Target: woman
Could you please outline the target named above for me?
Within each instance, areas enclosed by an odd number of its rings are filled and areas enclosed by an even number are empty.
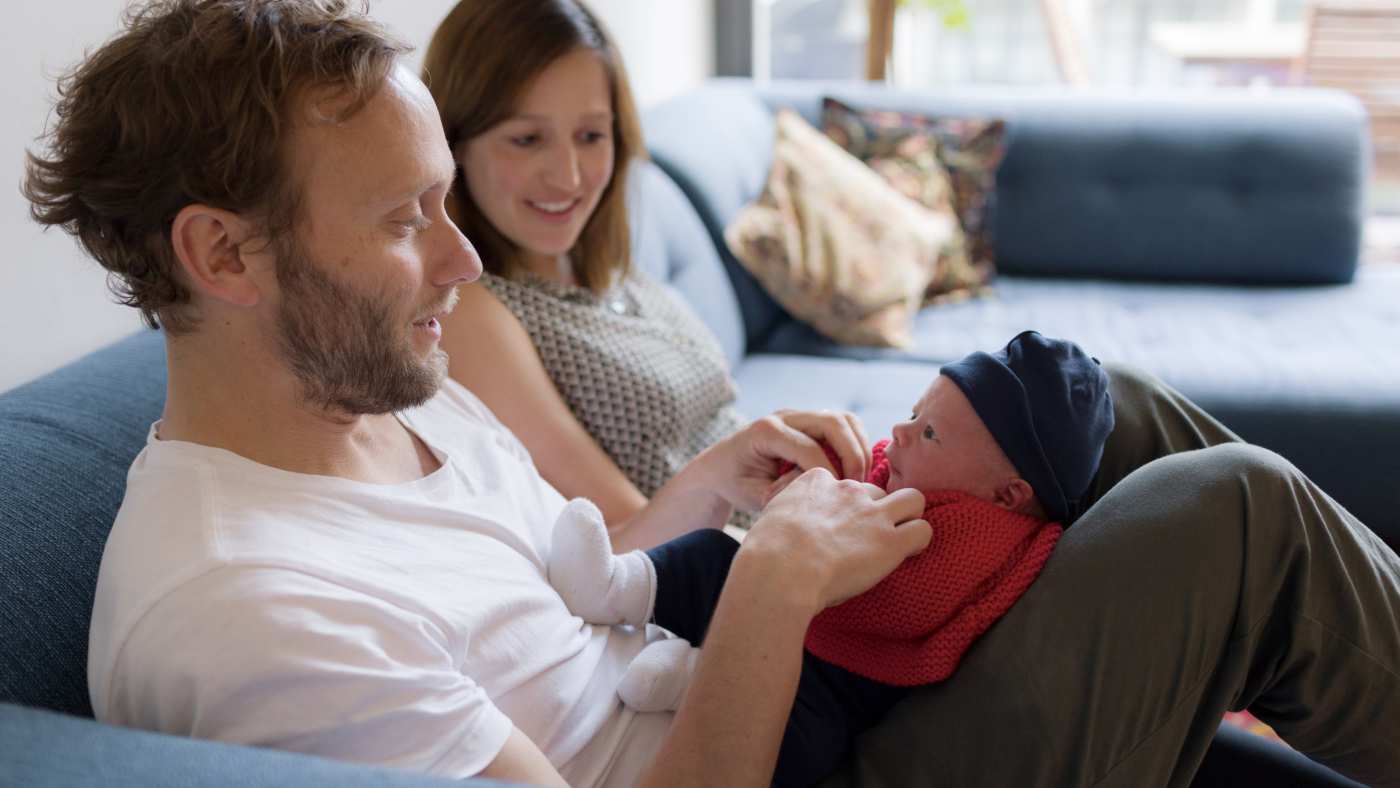
[[[600,505],[617,546],[648,546],[664,541],[665,534],[627,535],[627,522],[665,481],[702,450],[746,422],[732,407],[735,391],[716,339],[688,308],[631,265],[625,187],[630,162],[644,153],[637,114],[618,51],[594,15],[574,2],[483,2],[459,3],[439,28],[426,53],[424,70],[462,174],[454,188],[453,217],[478,248],[487,271],[480,284],[462,288],[462,303],[445,325],[443,343],[451,358],[450,374],[478,395],[527,446],[542,475],[567,497],[587,496]]]

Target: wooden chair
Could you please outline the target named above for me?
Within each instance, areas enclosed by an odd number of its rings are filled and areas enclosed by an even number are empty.
[[[1377,178],[1389,180],[1400,179],[1400,0],[1319,0],[1309,5],[1306,16],[1305,51],[1295,67],[1295,81],[1349,91],[1360,100],[1370,115]]]
[[[1081,37],[1074,25],[1072,15],[1064,0],[1040,0],[1040,5],[1051,47],[1053,57],[1063,83],[1070,86],[1081,87],[1090,84],[1090,72],[1083,49]]]
[[[1039,0],[1055,64],[1064,83],[1073,86],[1082,86],[1090,83],[1089,71],[1078,33],[1074,28],[1072,16],[1064,0]],[[865,75],[867,80],[882,81],[886,78],[888,62],[892,51],[896,0],[867,0],[869,19],[869,38],[867,42]]]
[[[894,21],[897,0],[868,0],[869,28],[869,37],[867,42],[865,76],[868,81],[885,81],[887,74],[887,68],[893,45]]]

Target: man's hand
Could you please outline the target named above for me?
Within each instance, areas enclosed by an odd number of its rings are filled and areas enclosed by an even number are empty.
[[[900,565],[902,561],[928,547],[932,528],[921,518],[925,499],[917,490],[905,489],[888,494],[873,485],[848,480],[838,481],[822,468],[804,472],[774,498],[745,539],[743,550],[763,553],[780,583],[811,591],[817,612],[868,590]]]
[[[695,461],[704,465],[714,478],[714,488],[737,508],[749,511],[759,510],[774,493],[777,472],[784,460],[804,469],[821,468],[832,474],[838,474],[819,444],[824,441],[839,459],[846,479],[863,480],[867,473],[870,456],[869,442],[860,421],[853,414],[845,412],[809,412],[784,410],[757,420],[705,452]]]
[[[834,479],[818,439],[831,446],[849,475],[864,479],[869,453],[863,430],[850,414],[784,413],[761,420],[705,452],[672,480],[676,504],[707,500],[698,491],[753,508],[772,484],[782,460],[808,468],[773,498],[737,552],[710,626],[695,675],[658,756],[640,786],[767,786],[771,781],[784,729],[794,699],[802,668],[802,645],[810,620],[823,609],[865,591],[894,570],[905,558],[927,548],[932,530],[920,517],[924,507],[922,494],[910,489],[889,494],[862,481]]]

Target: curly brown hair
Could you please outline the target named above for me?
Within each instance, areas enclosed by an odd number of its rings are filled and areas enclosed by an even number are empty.
[[[646,155],[638,114],[620,52],[598,17],[577,0],[460,0],[436,30],[424,55],[423,80],[435,98],[449,145],[456,151],[459,143],[472,139],[508,119],[533,80],[553,62],[579,48],[593,51],[602,63],[610,85],[613,114],[614,172],[571,255],[576,276],[583,285],[599,293],[629,271],[631,252],[625,187],[631,163]],[[452,218],[475,245],[487,271],[509,277],[521,269],[519,249],[491,223],[472,199],[459,168],[452,190]]]
[[[353,116],[381,87],[406,47],[365,16],[364,5],[340,0],[159,0],[127,9],[122,31],[59,79],[54,119],[43,138],[49,148],[44,154],[28,153],[23,190],[35,221],[67,230],[109,273],[109,286],[122,303],[139,308],[146,323],[178,335],[198,325],[170,238],[173,219],[187,204],[203,204],[251,217],[269,244],[284,236],[298,216],[299,192],[288,157],[288,140],[300,116],[292,115],[311,92],[328,90],[338,99],[335,122]]]

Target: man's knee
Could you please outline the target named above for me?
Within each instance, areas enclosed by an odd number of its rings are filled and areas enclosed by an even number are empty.
[[[1118,484],[1103,501],[1105,508],[1125,516],[1144,515],[1151,512],[1173,520],[1189,514],[1188,520],[1203,517],[1218,523],[1227,517],[1242,513],[1252,498],[1275,496],[1302,477],[1289,462],[1272,451],[1245,443],[1225,443],[1205,448],[1179,452],[1158,458],[1135,471]]]
[[[1185,465],[1205,482],[1240,479],[1247,482],[1292,481],[1302,474],[1287,460],[1273,451],[1256,445],[1241,442],[1221,444],[1164,458],[1161,462],[1177,462]]]

